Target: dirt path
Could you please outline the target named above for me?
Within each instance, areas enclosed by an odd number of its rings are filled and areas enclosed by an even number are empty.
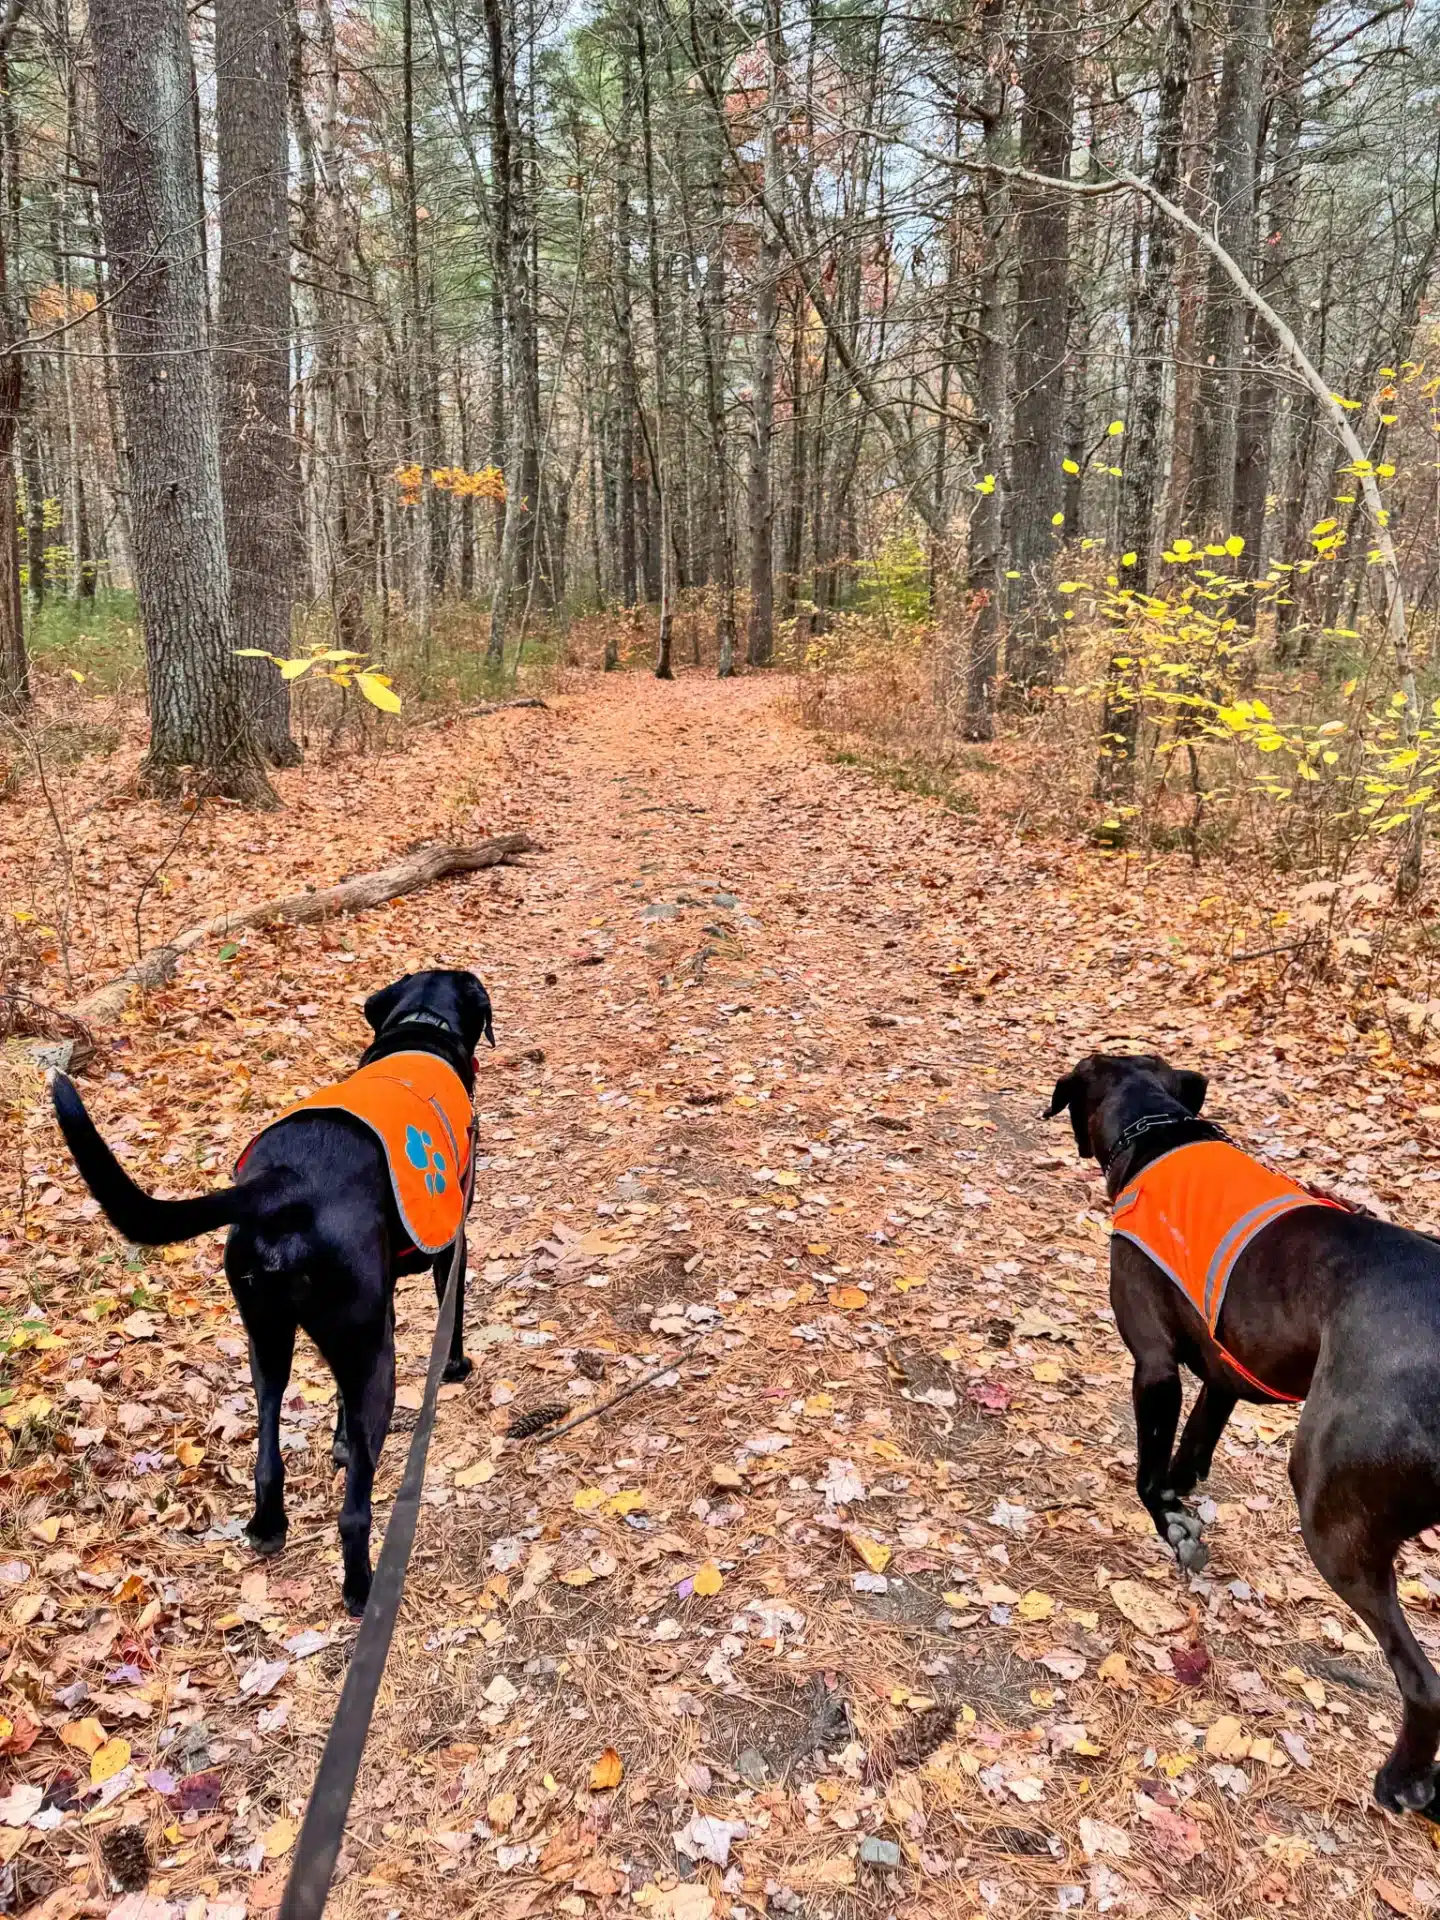
[[[1106,1319],[1099,1185],[1037,1114],[1056,1075],[1093,1043],[1138,1037],[1220,1074],[1215,1111],[1288,1165],[1428,1213],[1434,1148],[1384,1067],[1344,1051],[1296,1064],[1302,1032],[1242,1050],[1192,954],[1204,892],[1014,840],[983,811],[959,817],[832,764],[786,720],[774,685],[592,682],[553,709],[451,730],[375,782],[306,775],[309,808],[334,822],[317,882],[448,821],[530,829],[547,852],[323,930],[256,935],[229,963],[205,955],[135,1020],[88,1097],[143,1179],[179,1189],[214,1181],[263,1117],[359,1051],[363,993],[412,965],[471,964],[492,989],[500,1051],[481,1065],[481,1179],[471,1233],[470,1383],[446,1390],[408,1598],[361,1780],[333,1914],[725,1914],[1147,1912],[1241,1917],[1322,1900],[1332,1912],[1420,1914],[1440,1893],[1426,1832],[1372,1811],[1367,1788],[1396,1714],[1388,1674],[1303,1558],[1284,1472],[1289,1413],[1242,1410],[1217,1462],[1209,1576],[1183,1583],[1135,1504],[1125,1358]],[[26,1214],[0,1241],[0,1301],[13,1332],[0,1529],[0,1699],[14,1780],[46,1791],[40,1811],[0,1796],[0,1911],[106,1912],[97,1846],[119,1827],[141,1827],[153,1870],[147,1920],[270,1910],[342,1672],[327,1375],[306,1352],[286,1412],[292,1531],[284,1558],[260,1569],[240,1547],[254,1415],[216,1243],[141,1264],[99,1229],[37,1106],[27,1123]],[[550,1448],[503,1441],[514,1410],[606,1394],[707,1326],[675,1380]],[[426,1280],[401,1292],[402,1407],[417,1405],[433,1311]],[[1440,1583],[1420,1546],[1406,1569],[1422,1638]],[[282,818],[266,857],[304,863]]]

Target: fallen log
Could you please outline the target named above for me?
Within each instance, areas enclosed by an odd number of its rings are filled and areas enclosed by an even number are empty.
[[[489,702],[432,715],[411,723],[409,731],[459,723],[517,709],[535,709],[548,711],[547,703],[542,698],[530,696],[495,702]]]
[[[535,844],[525,833],[512,833],[468,846],[437,842],[422,847],[387,869],[354,877],[329,887],[278,898],[216,916],[183,932],[172,941],[147,951],[137,962],[83,1000],[75,1013],[85,1023],[104,1023],[120,1016],[134,987],[151,988],[166,984],[174,975],[181,956],[207,940],[225,938],[253,927],[274,924],[304,924],[372,907],[403,896],[447,876],[511,863],[522,853],[534,850]]]

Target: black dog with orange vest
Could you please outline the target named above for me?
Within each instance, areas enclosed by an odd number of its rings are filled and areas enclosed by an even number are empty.
[[[368,998],[363,1011],[376,1035],[355,1074],[284,1113],[245,1148],[233,1187],[189,1200],[155,1199],[133,1183],[97,1132],[72,1081],[57,1075],[52,1088],[57,1118],[81,1173],[111,1224],[136,1245],[168,1244],[230,1225],[224,1264],[249,1337],[259,1427],[253,1515],[246,1530],[253,1547],[267,1556],[283,1548],[287,1529],[279,1428],[298,1326],[308,1333],[335,1375],[338,1404],[333,1457],[348,1474],[339,1525],[344,1565],[344,1603],[353,1616],[363,1613],[370,1588],[371,1495],[376,1467],[392,1416],[395,1390],[394,1291],[395,1277],[431,1267],[442,1298],[458,1236],[462,1248],[453,1339],[444,1378],[458,1381],[472,1370],[463,1350],[463,1217],[477,1045],[493,1037],[490,998],[474,973],[445,969],[411,974]]]
[[[1390,1664],[1405,1704],[1401,1734],[1373,1783],[1381,1807],[1440,1818],[1435,1759],[1440,1739],[1440,1679],[1414,1638],[1398,1600],[1393,1561],[1402,1543],[1440,1521],[1440,1244],[1315,1196],[1240,1153],[1200,1113],[1208,1082],[1156,1058],[1092,1054],[1056,1085],[1046,1118],[1068,1109],[1080,1155],[1100,1160],[1114,1207],[1110,1294],[1118,1329],[1133,1357],[1139,1493],[1162,1536],[1192,1570],[1204,1564],[1198,1524],[1184,1499],[1208,1473],[1217,1443],[1237,1400],[1305,1400],[1289,1463],[1306,1545],[1318,1570],[1372,1631]],[[1177,1449],[1182,1364],[1202,1382]]]

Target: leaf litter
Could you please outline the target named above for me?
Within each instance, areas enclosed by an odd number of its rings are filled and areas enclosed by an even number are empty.
[[[1306,1561],[1284,1475],[1292,1411],[1242,1407],[1203,1495],[1212,1566],[1183,1580],[1134,1499],[1127,1363],[1109,1323],[1100,1187],[1036,1115],[1051,1082],[1087,1047],[1128,1036],[1212,1072],[1215,1115],[1299,1177],[1352,1189],[1416,1225],[1432,1225],[1437,1153],[1420,1075],[1313,1004],[1235,998],[1203,879],[1175,861],[1136,869],[894,794],[825,761],[763,683],[582,686],[546,712],[445,729],[416,752],[278,776],[292,807],[272,820],[209,812],[152,932],[219,907],[235,875],[324,883],[419,835],[530,828],[547,852],[322,928],[262,931],[186,965],[111,1034],[88,1096],[135,1177],[169,1192],[214,1185],[269,1113],[354,1062],[364,994],[410,966],[474,965],[493,990],[501,1050],[480,1064],[481,1168],[471,1229],[470,1382],[444,1389],[408,1592],[342,1855],[337,1914],[477,1903],[501,1915],[804,1913],[1099,1911],[1240,1915],[1304,1905],[1425,1912],[1440,1899],[1428,1830],[1374,1811],[1368,1782],[1395,1729],[1394,1690],[1371,1642]],[[254,1406],[216,1239],[142,1256],[105,1232],[50,1129],[38,1082],[7,1081],[22,1207],[0,1214],[0,1752],[0,1870],[48,1920],[86,1912],[236,1920],[274,1910],[352,1635],[339,1613],[329,1374],[304,1347],[284,1410],[292,1534],[281,1558],[259,1565],[240,1540],[253,1454]],[[100,893],[174,835],[102,762],[80,846]],[[674,1356],[674,1369],[611,1415],[555,1442],[505,1437],[528,1409],[577,1411]],[[435,1309],[426,1276],[398,1293],[400,1404],[420,1386]],[[114,1904],[88,1841],[137,1829],[149,1887]],[[1421,1642],[1437,1649],[1435,1542],[1404,1554],[1402,1591]],[[116,969],[118,925],[99,910],[74,932],[77,987]],[[391,1439],[376,1498],[383,1524],[404,1448]],[[704,811],[647,809],[676,792]]]

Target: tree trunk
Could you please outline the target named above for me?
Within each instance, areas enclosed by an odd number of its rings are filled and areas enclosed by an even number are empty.
[[[235,644],[285,658],[291,651],[291,589],[298,554],[297,479],[289,407],[290,258],[288,218],[289,132],[287,122],[288,30],[283,0],[225,0],[216,13],[216,94],[220,243],[217,327],[222,486]],[[293,765],[301,758],[290,732],[289,685],[267,659],[240,662],[240,683],[258,749],[275,765]]]
[[[510,387],[505,468],[506,510],[495,579],[486,661],[498,667],[503,661],[510,600],[515,585],[522,546],[522,527],[536,504],[521,491],[521,481],[534,441],[528,426],[531,394],[526,343],[528,276],[522,235],[517,232],[517,158],[515,138],[513,45],[509,41],[503,0],[484,0],[490,67],[494,256],[501,273],[506,338],[509,348]]]
[[[1197,239],[1188,229],[1181,233],[1174,270],[1176,299],[1170,471],[1165,490],[1162,526],[1158,531],[1171,540],[1186,529],[1196,438],[1196,398],[1200,383],[1199,345],[1205,272]],[[1182,142],[1179,202],[1193,220],[1204,217],[1214,126],[1214,89],[1211,73],[1211,43],[1208,12],[1201,10],[1196,17]]]
[[[1173,222],[1152,204],[1146,203],[1146,261],[1137,292],[1135,342],[1120,508],[1121,586],[1141,595],[1149,590],[1156,545],[1155,532],[1162,475],[1166,348],[1179,236]],[[1160,76],[1152,180],[1159,193],[1174,199],[1180,184],[1182,146],[1194,40],[1192,0],[1170,0]],[[1128,791],[1133,781],[1138,712],[1125,670],[1111,660],[1096,786],[1102,796]]]
[[[1277,72],[1271,119],[1271,170],[1263,207],[1264,224],[1257,287],[1293,329],[1299,322],[1292,226],[1298,215],[1304,110],[1303,89],[1316,11],[1315,0],[1289,0],[1276,25]],[[1250,313],[1240,405],[1235,486],[1234,530],[1246,540],[1238,569],[1246,578],[1259,578],[1265,566],[1266,515],[1278,394],[1277,343],[1272,332],[1254,312]],[[1241,603],[1240,613],[1253,628],[1257,604],[1252,594]]]
[[[1122,556],[1133,553],[1134,559],[1124,563],[1122,585],[1148,592],[1156,542],[1156,512],[1163,472],[1163,423],[1167,343],[1179,236],[1173,223],[1155,207],[1147,204],[1145,269],[1138,286],[1131,397],[1128,409],[1119,535]],[[1173,199],[1180,184],[1182,143],[1194,40],[1192,0],[1170,0],[1159,86],[1152,179],[1157,191]]]
[[[1223,249],[1249,277],[1254,248],[1256,166],[1265,65],[1268,0],[1229,0],[1224,54],[1216,121],[1213,189],[1216,234]],[[1227,537],[1233,530],[1241,369],[1246,323],[1245,305],[1227,276],[1212,259],[1208,274],[1192,493],[1194,522],[1203,535]]]
[[[633,333],[631,274],[631,150],[633,78],[627,47],[619,64],[620,109],[617,142],[616,208],[614,234],[613,295],[619,379],[619,488],[621,592],[624,605],[631,608],[637,601],[637,548],[635,427],[638,395]]]
[[[774,650],[774,509],[771,468],[778,344],[778,311],[782,248],[772,223],[765,223],[757,263],[753,391],[753,417],[748,490],[750,599],[746,662],[752,666],[769,666]],[[767,95],[765,108],[763,168],[766,188],[779,199],[779,140],[782,111],[780,78],[782,57],[780,0],[767,0]]]
[[[1066,331],[1069,289],[1069,196],[1027,183],[1014,191],[1019,261],[1015,364],[1016,394],[1012,464],[1012,566],[1019,575],[1013,604],[1020,619],[1011,636],[1015,679],[1026,688],[1044,681],[1051,670],[1054,624],[1046,575],[1058,546],[1057,516],[1062,515]],[[1022,78],[1021,162],[1026,169],[1056,178],[1069,175],[1072,134],[1075,30],[1071,10],[1060,0],[1034,0]]]
[[[809,302],[802,288],[795,289],[791,320],[790,379],[791,426],[782,586],[782,607],[785,618],[794,616],[804,555],[805,508],[807,477],[807,397],[805,377],[805,338]]]
[[[16,451],[23,392],[22,359],[16,349],[20,328],[9,276],[8,242],[15,230],[8,219],[0,227],[0,712],[16,717],[29,703],[30,691],[21,594]],[[3,154],[5,194],[0,197],[8,207],[17,177],[18,156],[13,139],[13,122],[6,118]],[[10,80],[4,44],[0,41],[0,86],[8,96]],[[34,504],[27,499],[27,526]]]
[[[648,285],[655,371],[655,429],[649,449],[652,480],[657,499],[660,548],[660,611],[655,677],[668,680],[673,677],[672,652],[676,569],[670,463],[666,448],[670,411],[669,359],[660,272],[660,235],[654,159],[653,110],[649,53],[643,21],[636,21],[636,39],[640,89],[646,207]]]
[[[1010,356],[1006,309],[1008,194],[1002,177],[987,173],[977,184],[982,235],[975,398],[975,465],[981,476],[972,506],[968,534],[968,586],[973,613],[966,681],[964,736],[979,742],[993,737],[994,684],[999,662],[1003,589],[1004,433]],[[1006,0],[986,0],[982,15],[986,79],[982,126],[985,157],[1000,166],[1008,158],[1009,143],[1007,72]]]
[[[209,789],[258,805],[276,804],[253,741],[236,668],[221,490],[217,411],[209,353],[190,95],[191,71],[184,0],[92,0],[90,22],[95,64],[101,215],[116,288],[113,306],[121,397],[130,451],[136,580],[148,667],[151,733],[144,775],[159,789],[177,788],[183,767],[203,769]]]

